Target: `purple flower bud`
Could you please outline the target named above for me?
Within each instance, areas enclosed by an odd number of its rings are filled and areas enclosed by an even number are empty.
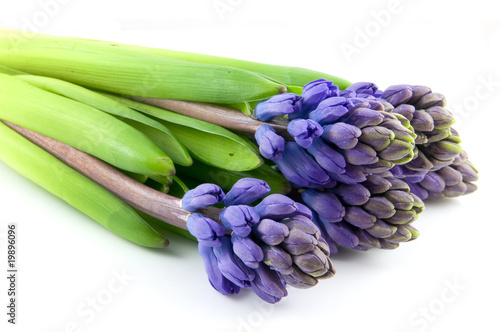
[[[342,222],[335,223],[323,222],[324,227],[327,233],[334,242],[341,246],[351,248],[356,247],[359,243],[359,239],[348,224],[342,221]]]
[[[293,271],[292,267],[293,263],[292,258],[289,253],[287,253],[284,249],[279,246],[273,246],[262,244],[262,249],[264,253],[264,263],[270,267],[271,269],[276,271],[284,275],[292,273]]]
[[[410,188],[411,192],[421,199],[422,200],[426,200],[429,196],[429,192],[424,188],[417,183],[408,183],[408,185]]]
[[[378,88],[376,84],[368,82],[358,82],[353,84],[346,88],[346,90],[350,90],[355,92],[357,96],[365,97],[366,96],[372,96],[377,92]]]
[[[310,218],[311,216],[311,211],[303,205],[296,202],[290,198],[286,196],[279,194],[273,194],[266,197],[256,206],[255,205],[255,210],[259,215],[262,219],[268,218],[273,220],[280,221],[285,218],[288,218],[300,215]]]
[[[323,129],[321,125],[316,122],[316,121],[308,119],[296,119],[289,122],[288,127],[288,131],[292,136],[297,143],[304,148],[308,148],[316,137],[320,137],[323,133]]]
[[[376,174],[367,176],[367,181],[362,184],[373,194],[380,194],[385,192],[391,188],[392,186],[391,182],[386,179],[380,175],[374,175]]]
[[[391,170],[394,166],[395,165],[391,162],[383,159],[379,159],[377,162],[367,165],[365,165],[361,166],[362,170],[365,174],[376,174],[385,172]]]
[[[255,138],[259,147],[259,151],[264,158],[272,160],[278,159],[282,159],[282,152],[285,148],[285,140],[282,136],[278,135],[272,127],[268,125],[261,125],[257,130],[255,134]]]
[[[352,225],[362,229],[370,228],[376,222],[376,217],[364,210],[363,208],[355,206],[351,206],[346,209],[346,213],[344,219],[346,221]]]
[[[390,201],[386,195],[391,194],[390,193],[386,193],[385,197],[379,196],[375,196],[370,198],[368,202],[363,206],[364,211],[365,210],[375,217],[380,219],[392,217],[396,212],[394,204]],[[392,197],[396,199],[401,198],[405,198],[410,199],[405,202],[410,204],[408,210],[411,209],[413,200],[409,195],[404,192],[401,192],[396,190],[392,190],[393,193],[400,193],[406,196],[398,197],[394,195]],[[403,203],[400,204],[403,205]],[[374,222],[374,220],[371,221]]]
[[[462,152],[462,147],[458,144],[447,140],[443,140],[429,145],[425,151],[434,158],[444,161],[451,161],[458,155]]]
[[[363,169],[359,166],[354,165],[350,164],[347,164],[344,173],[331,173],[332,178],[340,182],[347,184],[352,184],[362,182],[366,180],[366,176],[363,171]]]
[[[384,127],[378,126],[373,127],[366,127],[362,129],[362,134],[359,138],[359,141],[363,142],[377,151],[380,151],[386,148],[395,137],[394,132]]]
[[[409,170],[421,172],[425,173],[430,170],[433,166],[433,165],[425,155],[424,153],[419,152],[417,156],[411,161],[403,166],[407,169]],[[403,176],[409,174],[405,174],[403,170]]]
[[[253,233],[258,239],[267,244],[273,246],[277,246],[289,235],[289,231],[287,226],[274,220],[270,219],[262,219],[253,229]]]
[[[252,203],[258,199],[262,197],[271,191],[269,185],[264,181],[259,179],[251,178],[242,178],[235,183],[232,187],[230,191],[226,194],[226,198],[225,202],[226,206],[235,205],[247,205]]]
[[[397,139],[393,139],[388,147],[378,153],[378,157],[385,160],[392,161],[395,163],[403,163],[401,159],[406,157],[410,157],[415,147],[414,143],[409,143],[405,141]],[[405,161],[407,162],[411,160],[411,158]]]
[[[283,161],[275,161],[278,167],[289,180],[301,186],[306,187],[311,184],[324,185],[332,181],[330,177],[326,172],[314,159],[310,154],[295,142],[286,142],[285,149],[283,153]]]
[[[446,166],[435,172],[444,180],[446,186],[453,186],[458,184],[463,181],[463,177],[461,172],[449,166]]]
[[[457,171],[461,173],[464,182],[473,182],[478,180],[479,178],[477,169],[467,160],[459,164],[454,166],[454,167]]]
[[[355,232],[359,240],[359,245],[354,249],[363,250],[368,250],[372,248],[381,248],[381,245],[379,239],[373,236],[368,232],[366,230],[358,229]]]
[[[307,205],[314,211],[324,220],[330,222],[339,222],[344,218],[345,214],[345,208],[334,193],[322,192],[311,189],[302,191],[302,198]]]
[[[435,106],[439,106],[444,107],[446,104],[446,100],[445,96],[439,93],[428,93],[418,100],[415,104],[415,108],[418,109],[426,109]]]
[[[220,237],[224,236],[226,231],[224,227],[213,220],[204,216],[199,213],[194,213],[189,216],[187,220],[187,228],[192,235],[197,238],[198,242],[203,245],[209,247],[213,247],[221,245]]]
[[[352,90],[342,90],[340,91],[339,92],[339,96],[342,97],[352,99],[352,98],[356,98],[356,92]]]
[[[326,231],[324,223],[330,224],[328,222],[320,220],[320,217],[315,213],[313,213],[313,217],[312,220],[315,225],[319,228],[321,233],[321,237],[318,241],[318,245],[321,249],[323,247],[325,243],[328,247],[329,255],[334,255],[338,253],[338,249],[335,242],[333,240]]]
[[[407,224],[412,222],[417,218],[417,214],[415,210],[411,210],[407,211],[403,210],[397,210],[395,214],[392,217],[384,219],[389,223],[390,223],[394,225],[402,225]]]
[[[403,116],[410,121],[413,119],[413,115],[415,111],[415,107],[412,105],[406,104],[402,104],[398,106],[393,110],[393,113],[395,113],[399,114]]]
[[[367,165],[375,163],[379,160],[377,156],[377,152],[367,145],[362,143],[358,143],[355,147],[344,151],[344,155],[347,162],[353,165]]]
[[[321,125],[324,125],[336,122],[339,119],[348,113],[349,111],[354,105],[350,100],[344,97],[333,97],[325,100],[320,103],[316,109],[309,114],[309,118],[317,122]]]
[[[391,190],[384,194],[384,197],[387,199],[393,204],[395,209],[405,210],[409,210],[413,207],[415,200],[413,195],[404,191],[398,190]]]
[[[412,96],[412,87],[408,85],[394,85],[387,88],[384,92],[381,97],[389,102],[396,107],[400,105],[408,102]]]
[[[310,288],[316,285],[318,282],[317,278],[315,278],[301,271],[298,267],[294,266],[292,267],[293,271],[291,274],[286,275],[282,275],[283,278],[287,284],[293,287],[301,289],[305,289]]]
[[[195,211],[201,208],[208,207],[221,202],[225,200],[225,195],[222,189],[217,185],[208,183],[204,183],[189,191],[183,196],[182,201],[182,208],[188,211]]]
[[[374,223],[374,225],[373,226],[364,230],[373,236],[380,239],[380,238],[384,238],[388,237],[392,235],[397,231],[397,227],[392,225],[390,225],[379,219]]]
[[[314,249],[305,253],[298,255],[293,255],[293,261],[298,268],[303,272],[311,276],[316,277],[321,277],[328,273],[330,266],[329,261],[326,255],[316,246]]]
[[[346,166],[346,161],[343,155],[338,152],[331,147],[321,138],[317,138],[307,150],[315,159],[318,164],[326,171],[332,173],[343,173]]]
[[[362,205],[366,203],[370,197],[370,192],[364,185],[357,183],[348,185],[342,183],[332,189],[331,191],[340,197],[342,201],[346,204],[355,206]]]
[[[387,173],[382,176],[385,176],[390,183],[391,185],[391,190],[399,190],[407,192],[410,192],[410,190],[407,183],[404,181],[400,179],[395,178],[389,173]]]
[[[289,235],[286,237],[281,245],[286,251],[293,255],[299,255],[312,250],[318,245],[318,240],[320,237],[320,231],[314,223],[308,218],[300,215],[291,218],[287,218],[281,221],[283,223],[289,228]]]
[[[360,129],[355,126],[349,124],[343,123],[334,123],[325,127],[323,133],[322,138],[329,142],[334,144],[342,149],[349,149],[354,147],[358,142],[358,138],[361,136],[362,132]]]
[[[446,186],[444,180],[435,172],[428,172],[425,177],[419,184],[424,188],[429,191],[436,192],[440,192],[444,190]]]
[[[261,263],[255,271],[255,279],[251,282],[251,286],[255,293],[262,299],[270,303],[275,303],[279,301],[288,294],[284,285],[277,272],[273,271],[268,267],[264,264]]]
[[[251,238],[247,237],[241,237],[233,233],[231,238],[233,245],[233,250],[237,257],[247,266],[254,269],[258,267],[260,262],[264,259],[264,254],[262,250]]]
[[[226,228],[232,230],[236,234],[243,237],[248,236],[251,232],[252,228],[260,219],[259,215],[254,208],[246,205],[234,205],[227,207],[220,212],[220,218],[222,222]]]
[[[333,86],[333,82],[323,79],[318,79],[320,80],[313,81],[306,84],[303,88],[301,96],[302,100],[302,112],[293,114],[288,119],[307,118],[308,113],[317,108],[318,104],[324,100],[328,98],[338,96],[339,91],[338,86],[334,85]]]
[[[310,182],[306,179],[305,179],[299,174],[295,168],[292,163],[284,159],[278,159],[274,160],[275,163],[281,172],[289,182],[293,185],[297,187],[306,187],[310,186]]]
[[[432,91],[429,87],[425,86],[417,86],[415,85],[411,87],[412,89],[412,97],[406,102],[409,104],[414,105],[424,96],[430,93],[432,93]]]
[[[240,287],[244,287],[245,288],[250,286],[250,282],[254,280],[255,276],[254,270],[247,267],[233,252],[231,241],[229,238],[225,236],[221,238],[221,246],[212,248],[217,261],[219,269],[223,276],[233,283]]]
[[[265,101],[259,102],[255,108],[255,114],[256,118],[262,121],[269,121],[273,119],[278,116],[300,112],[302,105],[301,97],[293,93],[285,93],[283,94],[276,95]]]
[[[236,285],[223,276],[223,275],[219,269],[216,257],[213,251],[213,248],[204,246],[199,243],[198,248],[199,252],[203,260],[206,272],[210,283],[212,287],[224,295],[236,294],[240,292],[240,287]]]
[[[349,115],[344,121],[347,123],[359,128],[363,128],[367,126],[374,126],[378,125],[382,122],[384,118],[384,114],[378,111],[373,110],[366,108],[359,108],[352,111]]]
[[[426,112],[426,111],[417,109],[413,114],[413,117],[410,123],[414,129],[414,130],[424,132],[431,132],[434,128],[434,123],[431,115]]]

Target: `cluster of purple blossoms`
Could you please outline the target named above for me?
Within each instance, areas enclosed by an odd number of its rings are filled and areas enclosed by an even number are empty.
[[[305,85],[301,96],[290,93],[274,97],[258,104],[254,115],[265,122],[277,116],[286,115],[289,120],[288,131],[295,141],[287,141],[276,133],[270,125],[263,125],[258,129],[255,138],[264,157],[273,161],[301,195],[304,202],[313,212],[313,220],[321,230],[330,247],[331,253],[336,253],[336,246],[365,250],[372,248],[396,248],[400,243],[415,239],[419,233],[410,225],[424,209],[423,200],[430,198],[454,197],[476,191],[477,171],[468,160],[467,155],[461,150],[458,134],[451,126],[454,121],[452,114],[444,108],[446,104],[445,97],[422,86],[396,85],[382,92],[375,84],[362,82],[353,84],[345,90],[341,90],[331,82],[321,79]]]
[[[455,121],[452,113],[446,109],[446,98],[441,94],[432,92],[430,88],[423,86],[397,85],[389,87],[381,96],[396,108],[392,111],[399,113],[409,120],[417,135],[416,142],[418,151],[414,159],[407,163],[393,168],[393,174],[407,182],[414,193],[422,199],[437,199],[447,197],[454,197],[474,192],[477,188],[473,182],[478,180],[477,171],[470,162],[467,155],[460,146],[461,141],[457,131],[451,127]]]
[[[311,219],[313,214],[306,206],[280,194],[272,194],[267,196],[254,206],[249,205],[269,193],[270,189],[267,183],[261,180],[249,178],[243,178],[236,183],[226,195],[219,186],[211,184],[203,184],[185,194],[182,200],[182,208],[193,212],[224,201],[226,207],[219,212],[220,223],[199,213],[193,213],[188,217],[187,226],[190,233],[198,239],[198,246],[211,285],[219,292],[226,295],[238,293],[241,288],[251,288],[262,299],[271,303],[277,302],[287,294],[286,285],[299,288],[307,288],[316,285],[319,279],[329,278],[335,274],[330,258],[329,245],[321,236],[320,230]]]
[[[408,121],[403,121],[403,117],[396,113],[392,114],[384,110],[388,103],[380,100],[381,93],[375,85],[370,83],[357,83],[342,91],[329,80],[316,80],[305,85],[301,97],[294,94],[279,95],[258,104],[255,110],[256,117],[262,120],[271,119],[278,115],[288,114],[289,120],[288,131],[295,140],[287,142],[268,125],[263,125],[257,130],[255,137],[262,155],[266,158],[274,161],[280,170],[297,188],[330,188],[335,186],[337,181],[344,183],[357,183],[365,181],[367,174],[382,173],[388,171],[395,165],[402,164],[412,160],[415,147],[415,134]],[[276,103],[275,99],[279,99],[281,103]]]

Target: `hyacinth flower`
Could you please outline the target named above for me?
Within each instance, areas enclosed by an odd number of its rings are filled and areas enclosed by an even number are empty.
[[[60,142],[18,126],[9,123],[10,127],[72,168],[98,183],[129,205],[178,229],[188,230],[198,241],[199,251],[203,259],[210,282],[215,289],[224,294],[238,293],[241,288],[252,288],[259,297],[271,303],[277,302],[287,294],[286,285],[302,288],[312,287],[321,279],[332,277],[334,272],[327,243],[321,236],[320,231],[311,219],[312,212],[305,206],[281,194],[272,194],[264,198],[254,208],[248,205],[259,199],[270,191],[269,185],[262,180],[250,178],[244,178],[238,181],[226,195],[220,187],[213,184],[203,184],[187,192],[182,200],[150,188],[126,176],[109,165],[96,158]],[[226,207],[222,210],[211,206],[226,201]],[[118,224],[110,228],[118,233],[122,225]],[[157,238],[158,234],[154,233],[140,236]]]
[[[411,241],[417,238],[419,233],[411,224],[416,220],[425,207],[419,196],[411,192],[408,184],[401,180],[396,178],[389,172],[384,173],[368,175],[366,181],[355,184],[345,184],[339,183],[334,187],[326,190],[308,189],[301,192],[302,199],[313,212],[313,220],[321,230],[323,236],[329,245],[332,253],[337,253],[337,246],[346,247],[361,250],[366,250],[374,248],[393,249],[398,247],[399,243]]]
[[[445,166],[435,171],[430,171],[419,181],[410,182],[406,180],[412,192],[423,200],[432,199],[439,199],[449,197],[456,197],[469,194],[477,190],[477,186],[474,182],[478,180],[478,174],[477,170],[468,159],[468,154],[464,151],[456,157],[451,165]]]
[[[307,207],[283,195],[273,194],[266,197],[253,207],[248,205],[266,195],[270,189],[264,181],[250,178],[245,178],[238,181],[225,196],[217,194],[215,196],[219,202],[225,202],[226,207],[219,214],[222,225],[200,213],[192,213],[187,220],[187,227],[191,234],[197,238],[199,251],[203,259],[210,283],[216,290],[225,295],[237,293],[243,288],[252,288],[257,295],[267,302],[274,303],[287,295],[286,285],[299,288],[308,288],[317,284],[318,280],[333,276],[334,272],[329,256],[330,252],[326,241],[321,237],[320,230],[311,220],[312,214]],[[188,206],[191,210],[207,208],[206,202],[213,201],[213,189],[205,185],[189,191],[182,200],[182,206]],[[197,199],[205,193],[209,197],[204,200]],[[196,206],[195,201],[201,204]]]
[[[423,86],[398,85],[389,87],[381,96],[395,107],[393,112],[401,114],[409,120],[417,135],[416,141],[418,152],[416,158],[408,163],[394,168],[393,174],[411,184],[412,189],[423,199],[431,198],[454,197],[474,192],[477,187],[470,182],[477,181],[477,171],[468,160],[468,156],[464,154],[460,145],[461,141],[457,131],[451,127],[455,121],[452,113],[446,109],[446,98],[441,94],[432,92],[430,88]],[[458,173],[452,171],[460,162],[465,162],[467,169],[464,173],[467,185],[458,179]],[[447,186],[441,176],[433,173],[445,168],[442,172],[447,180]],[[448,189],[444,195],[445,187],[452,187],[456,189]],[[442,178],[438,181],[432,180]],[[448,178],[453,173],[452,178]]]
[[[385,112],[388,103],[376,100],[383,94],[374,84],[361,82],[352,85],[342,91],[326,80],[316,80],[305,85],[301,97],[301,110],[294,113],[287,112],[280,113],[276,96],[256,105],[256,116],[262,120],[268,120],[278,115],[286,115],[293,120],[288,123],[288,132],[294,141],[285,142],[285,138],[281,136],[270,126],[264,125],[258,128],[255,137],[262,155],[266,158],[274,161],[280,170],[296,187],[327,188],[334,186],[337,181],[344,183],[358,183],[366,180],[366,175],[387,171],[397,164],[403,164],[413,159],[414,141],[416,136],[408,122],[401,115]]]

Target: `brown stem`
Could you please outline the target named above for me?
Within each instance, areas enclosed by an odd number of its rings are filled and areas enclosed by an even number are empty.
[[[8,126],[29,140],[71,167],[99,184],[133,207],[147,214],[172,225],[183,229],[187,229],[186,224],[187,218],[192,213],[181,208],[181,199],[160,192],[146,186],[126,176],[108,164],[86,153],[53,139],[5,121],[2,121]],[[210,207],[198,211],[206,216],[215,220],[220,223],[219,216],[220,209]]]
[[[288,122],[284,119],[278,118],[269,122],[263,122],[249,117],[238,110],[233,109],[213,104],[197,102],[193,102],[177,100],[151,98],[134,96],[126,96],[126,97],[151,105],[201,120],[221,126],[225,128],[239,132],[253,137],[258,127],[264,124],[267,124],[274,128],[278,134],[288,140],[293,140],[287,130]]]

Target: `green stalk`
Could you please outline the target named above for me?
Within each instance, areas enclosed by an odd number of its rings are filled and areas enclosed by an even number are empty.
[[[118,235],[141,246],[152,247],[163,247],[168,245],[168,241],[151,228],[135,211],[115,196],[102,187],[76,171],[0,122],[0,159],[12,168],[22,175],[84,213]]]
[[[82,39],[34,34],[27,38],[20,32],[5,30],[0,30],[0,64],[33,74],[54,77],[88,87],[121,94],[144,96],[145,97],[177,99],[218,103],[235,103],[254,100],[261,100],[286,91],[284,86],[252,72],[227,66],[203,64],[155,55],[141,50],[120,49],[104,43],[92,43]]]
[[[290,92],[301,94],[301,87],[307,83],[322,78],[330,80],[341,89],[347,88],[351,83],[344,79],[332,75],[304,68],[269,64],[209,55],[179,51],[164,49],[145,47],[111,42],[87,39],[87,41],[96,44],[106,45],[117,49],[138,51],[167,58],[188,61],[202,64],[227,66],[245,70],[257,73],[268,79],[285,84]]]
[[[92,107],[58,95],[42,90],[12,76],[0,74],[0,118],[53,138],[93,155],[111,164],[117,168],[140,174],[155,175],[172,175],[175,171],[172,160],[142,133],[112,116]]]
[[[11,125],[15,130],[46,151],[73,169],[81,173],[108,190],[130,206],[172,225],[180,228],[187,229],[186,224],[187,218],[192,213],[181,208],[181,199],[162,193],[136,181],[133,180],[109,165],[94,157],[65,144],[40,134],[15,125]],[[197,211],[219,222],[219,209],[209,207]]]

